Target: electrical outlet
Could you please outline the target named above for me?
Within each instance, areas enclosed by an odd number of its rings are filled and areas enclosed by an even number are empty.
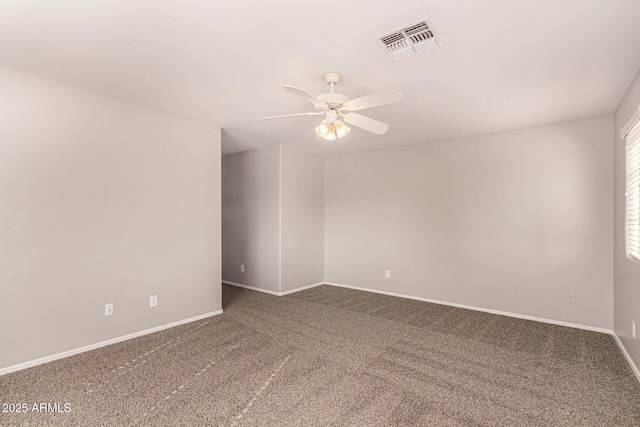
[[[157,295],[153,295],[149,297],[149,307],[152,308],[157,307],[158,303],[158,297]]]
[[[109,304],[105,304],[105,310],[104,308],[105,313],[105,316],[110,316],[114,314],[114,307],[113,309],[114,304],[112,303],[107,303]]]
[[[574,293],[568,293],[567,296],[567,303],[570,303],[575,304],[576,302],[576,294]]]
[[[635,321],[632,321],[632,337],[635,338],[636,338],[636,334]]]
[[[245,268],[244,264],[241,264],[240,266],[240,270],[243,274],[245,272]]]
[[[390,279],[391,277],[391,275],[390,270],[385,270],[384,275],[386,279]]]

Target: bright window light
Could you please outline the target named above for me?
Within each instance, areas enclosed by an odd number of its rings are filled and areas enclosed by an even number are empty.
[[[626,234],[626,256],[640,262],[640,120],[631,127],[626,136]]]

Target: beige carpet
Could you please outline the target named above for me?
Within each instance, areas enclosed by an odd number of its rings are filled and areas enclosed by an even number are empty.
[[[640,426],[640,387],[614,341],[608,335],[346,289],[322,286],[280,298],[224,285],[225,314],[0,377],[0,403],[27,403],[30,413],[0,413],[0,426],[78,425],[83,426],[103,425],[196,426],[200,425],[249,426],[327,425],[356,426],[437,425],[572,426]],[[61,412],[67,402],[70,413],[31,412],[35,403],[58,403]]]

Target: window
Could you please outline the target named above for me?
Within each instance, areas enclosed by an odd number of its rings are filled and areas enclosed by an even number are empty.
[[[640,262],[640,122],[637,118],[631,122],[629,126],[625,126],[625,130],[623,134],[626,138],[626,233],[626,256]]]

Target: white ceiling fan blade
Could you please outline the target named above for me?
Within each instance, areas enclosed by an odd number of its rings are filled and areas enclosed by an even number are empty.
[[[302,97],[313,104],[317,107],[323,109],[329,108],[327,104],[314,96],[302,89],[294,86],[285,85],[284,88],[295,94]]]
[[[348,111],[356,111],[400,102],[404,96],[399,91],[390,89],[361,97],[349,101],[344,104],[343,108]]]
[[[298,113],[275,116],[274,116],[259,118],[256,120],[267,120],[280,118],[296,116],[305,116],[318,115],[322,115],[326,113],[322,112],[306,112],[304,113]]]
[[[371,118],[361,115],[357,113],[349,113],[343,116],[345,122],[352,125],[372,133],[378,135],[384,134],[390,128],[387,124]]]

